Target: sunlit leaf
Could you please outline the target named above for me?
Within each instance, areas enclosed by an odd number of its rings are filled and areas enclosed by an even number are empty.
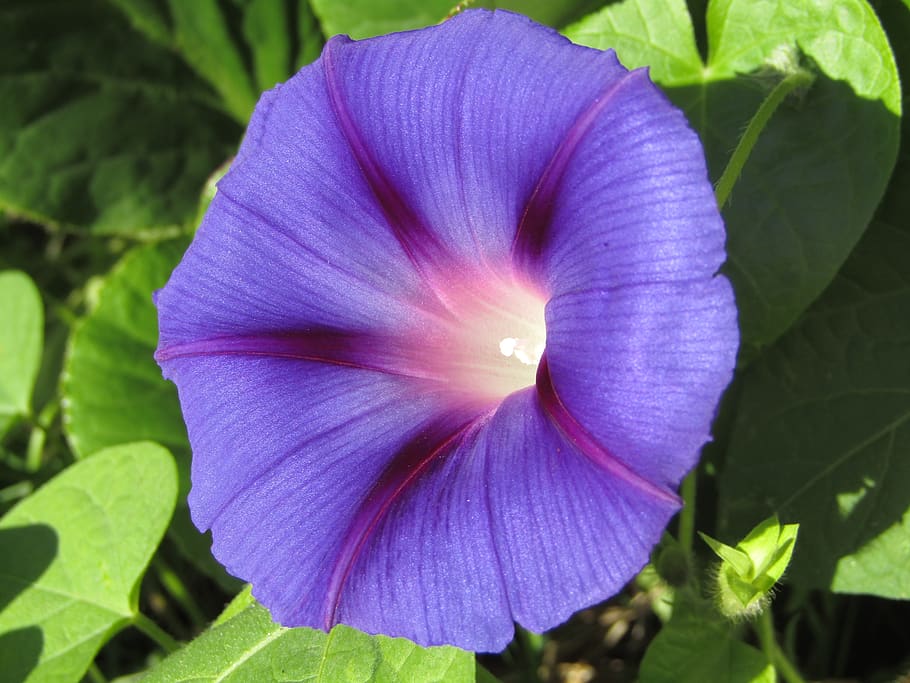
[[[139,581],[168,524],[176,500],[177,478],[173,460],[165,449],[152,443],[137,443],[104,450],[64,471],[0,519],[0,680],[53,681],[78,681],[100,647],[136,615]]]
[[[473,654],[451,647],[422,648],[407,640],[371,636],[344,626],[336,626],[330,633],[304,628],[286,629],[274,623],[265,609],[257,604],[246,608],[203,634],[183,649],[167,658],[144,679],[148,683],[267,681],[305,681],[315,683],[474,683],[475,667]]]

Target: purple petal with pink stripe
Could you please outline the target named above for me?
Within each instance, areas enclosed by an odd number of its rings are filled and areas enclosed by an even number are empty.
[[[516,621],[533,630],[551,629],[579,609],[613,595],[641,569],[679,503],[674,490],[708,440],[716,403],[731,378],[739,339],[731,286],[717,271],[725,259],[724,234],[697,137],[642,70],[628,72],[611,53],[580,47],[519,15],[472,9],[432,28],[360,41],[330,39],[320,59],[262,98],[237,156],[185,257],[156,299],[161,327],[156,360],[177,385],[193,451],[191,511],[198,528],[213,530],[213,554],[285,625],[327,629],[337,623],[430,644],[496,652],[509,642]]]

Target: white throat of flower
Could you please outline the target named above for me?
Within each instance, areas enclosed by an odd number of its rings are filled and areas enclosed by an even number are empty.
[[[433,375],[442,379],[456,389],[483,399],[499,400],[516,391],[535,384],[537,367],[546,346],[545,302],[543,298],[526,287],[510,282],[461,283],[460,287],[447,289],[445,299],[453,320],[442,328],[431,332],[424,348]]]

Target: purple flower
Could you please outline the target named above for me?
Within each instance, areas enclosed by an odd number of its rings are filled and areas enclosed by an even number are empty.
[[[190,503],[195,524],[214,533],[213,552],[230,572],[252,583],[254,593],[283,625],[328,628],[340,622],[371,632],[484,651],[504,648],[517,621],[536,632],[558,625],[574,611],[616,593],[641,567],[680,502],[672,490],[697,460],[721,393],[730,379],[739,335],[729,282],[715,275],[725,256],[723,230],[697,137],[642,70],[627,72],[611,53],[580,47],[516,14],[469,10],[437,27],[361,41],[332,38],[318,61],[261,98],[239,153],[187,253],[158,298],[161,335],[156,358],[179,392],[194,454]]]

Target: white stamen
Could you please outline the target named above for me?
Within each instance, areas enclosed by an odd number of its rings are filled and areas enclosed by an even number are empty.
[[[522,363],[526,365],[531,365],[535,366],[539,363],[545,349],[545,342],[538,340],[512,338],[508,337],[501,340],[499,344],[500,351],[504,357],[514,357]]]

